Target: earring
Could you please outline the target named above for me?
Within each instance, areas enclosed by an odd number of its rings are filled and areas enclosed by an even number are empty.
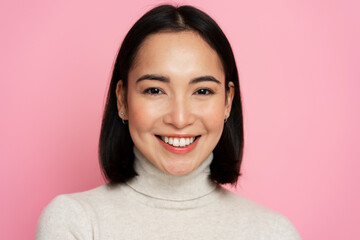
[[[124,118],[124,112],[120,112],[121,117],[122,115],[121,119],[123,124],[126,125],[127,124],[126,120],[122,119]]]

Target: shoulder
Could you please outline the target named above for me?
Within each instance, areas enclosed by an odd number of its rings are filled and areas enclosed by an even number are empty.
[[[37,228],[36,237],[37,240],[48,239],[90,239],[94,219],[93,214],[89,205],[92,205],[92,202],[97,201],[97,198],[101,197],[102,193],[108,191],[105,185],[88,191],[77,193],[60,195],[54,198],[45,208],[40,216]]]
[[[256,235],[258,239],[272,239],[283,240],[296,240],[301,239],[297,231],[291,222],[285,216],[262,205],[248,199],[240,195],[222,188],[219,190],[222,200],[222,204],[224,207],[224,211],[232,220],[234,226],[245,226],[246,230],[250,236]]]

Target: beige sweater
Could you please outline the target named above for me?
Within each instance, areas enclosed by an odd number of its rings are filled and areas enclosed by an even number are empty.
[[[106,185],[84,192],[58,196],[44,209],[39,221],[36,236],[36,240],[79,240],[162,239],[206,239],[273,240],[296,240],[301,238],[287,218],[213,184],[209,179],[209,166],[212,159],[212,154],[193,172],[185,176],[177,177],[164,173],[146,160],[136,148],[135,151],[135,169],[139,175],[127,184],[121,184],[111,187]]]

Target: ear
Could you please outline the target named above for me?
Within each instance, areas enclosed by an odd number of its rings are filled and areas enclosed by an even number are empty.
[[[230,115],[232,104],[232,103],[234,96],[235,91],[234,84],[234,83],[230,81],[228,84],[228,88],[229,88],[226,93],[225,111],[225,119],[228,119]]]
[[[123,81],[121,80],[119,80],[116,87],[117,106],[118,110],[118,114],[121,119],[126,120],[127,120],[127,113],[126,100],[126,96],[125,92],[126,90],[123,86]]]

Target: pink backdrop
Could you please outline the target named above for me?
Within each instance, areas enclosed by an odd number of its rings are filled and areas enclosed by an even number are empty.
[[[322,0],[289,1],[285,0],[223,1],[177,1],[192,4],[204,10],[215,18],[228,36],[236,56],[240,75],[245,114],[245,137],[246,141],[243,174],[237,191],[247,197],[284,214],[293,222],[304,239],[357,239],[360,234],[359,222],[360,206],[359,176],[360,160],[359,139],[360,105],[360,22],[358,1]],[[97,146],[101,117],[114,56],[127,30],[143,13],[162,1],[70,1],[33,1],[0,1],[0,64],[0,182],[1,186],[0,209],[0,239],[30,239],[34,237],[37,221],[43,207],[56,195],[90,189],[104,183],[98,167]]]

